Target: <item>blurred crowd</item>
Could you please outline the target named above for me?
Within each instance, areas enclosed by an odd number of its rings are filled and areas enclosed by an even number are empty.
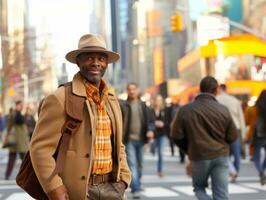
[[[18,153],[22,161],[24,157],[29,148],[29,142],[35,127],[36,121],[34,116],[34,112],[31,105],[25,106],[21,100],[15,101],[15,106],[9,109],[9,113],[5,116],[2,112],[0,115],[0,130],[2,141],[2,148],[8,148],[9,151],[8,156],[8,161],[5,174],[5,180],[9,179],[13,169],[16,159]]]
[[[180,163],[186,163],[185,153],[180,149],[177,148],[172,139],[170,134],[171,124],[179,109],[184,106],[181,102],[175,101],[166,103],[165,99],[160,95],[154,95],[151,99],[149,106],[140,99],[140,91],[137,83],[132,83],[127,84],[127,100],[120,100],[121,112],[122,110],[124,135],[123,137],[127,155],[128,163],[132,173],[131,191],[134,198],[140,198],[140,193],[143,188],[141,181],[143,169],[143,161],[144,149],[148,149],[151,154],[158,157],[157,162],[157,175],[163,178],[165,169],[168,167],[164,165],[164,155],[165,147],[169,146],[172,157],[179,153],[179,159]],[[241,159],[250,159],[254,164],[260,178],[260,182],[263,186],[266,182],[264,171],[266,167],[266,158],[262,158],[261,148],[266,150],[266,137],[264,127],[266,123],[266,90],[262,91],[255,105],[251,107],[246,106],[242,107],[243,103],[235,97],[227,93],[226,85],[221,84],[216,98],[219,103],[224,105],[229,111],[236,127],[238,132],[238,136],[237,140],[230,144],[230,156],[228,160],[229,174],[232,182],[236,182],[241,166]],[[0,130],[2,142],[2,147],[8,149],[8,162],[6,168],[5,178],[7,181],[10,177],[18,154],[22,160],[28,149],[31,136],[34,130],[35,124],[37,119],[36,114],[37,111],[33,110],[31,106],[25,106],[22,101],[16,101],[14,107],[10,108],[8,114],[0,113]],[[190,175],[189,168],[187,166],[187,174]],[[195,100],[192,98],[190,103]]]

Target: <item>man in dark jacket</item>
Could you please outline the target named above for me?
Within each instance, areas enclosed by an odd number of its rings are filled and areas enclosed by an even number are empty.
[[[174,120],[172,126],[172,136],[175,143],[187,153],[192,163],[192,176],[194,191],[199,200],[212,200],[206,193],[205,189],[208,185],[208,178],[211,177],[212,181],[212,187],[213,199],[220,200],[228,200],[228,162],[227,162],[229,151],[229,144],[237,139],[237,131],[228,109],[217,102],[215,96],[217,92],[218,85],[217,80],[210,76],[207,76],[201,80],[200,87],[200,94],[195,99],[195,101],[185,106],[181,107]]]
[[[132,173],[132,177],[131,188],[133,195],[134,199],[140,198],[140,180],[142,173],[143,151],[143,145],[147,142],[149,138],[153,137],[154,125],[154,121],[151,116],[151,112],[147,106],[139,98],[139,94],[138,85],[135,83],[129,83],[127,86],[128,100],[120,102],[122,112],[123,120],[124,142],[126,147],[126,151],[128,163]]]

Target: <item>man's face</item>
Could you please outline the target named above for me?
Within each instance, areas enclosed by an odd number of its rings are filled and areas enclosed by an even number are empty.
[[[138,99],[139,91],[137,86],[133,84],[129,84],[131,85],[128,85],[127,90],[128,98],[133,100],[134,99]]]
[[[82,53],[77,56],[77,65],[79,66],[80,70],[80,72],[84,78],[86,78],[90,83],[94,84],[98,84],[103,76],[106,70],[108,64],[107,61],[107,57],[105,54],[101,53]]]
[[[16,111],[22,111],[23,107],[23,103],[22,102],[17,104],[16,105],[15,107]]]

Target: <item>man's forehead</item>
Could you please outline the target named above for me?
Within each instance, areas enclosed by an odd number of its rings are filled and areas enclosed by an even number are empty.
[[[94,56],[101,57],[102,56],[106,57],[108,56],[104,53],[100,52],[85,52],[81,53],[77,56]]]

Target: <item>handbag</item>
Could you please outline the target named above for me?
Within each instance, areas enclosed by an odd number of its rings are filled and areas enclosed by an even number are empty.
[[[2,148],[6,148],[13,147],[16,145],[16,138],[14,128],[12,127],[10,131],[6,132],[6,134],[4,135]]]

